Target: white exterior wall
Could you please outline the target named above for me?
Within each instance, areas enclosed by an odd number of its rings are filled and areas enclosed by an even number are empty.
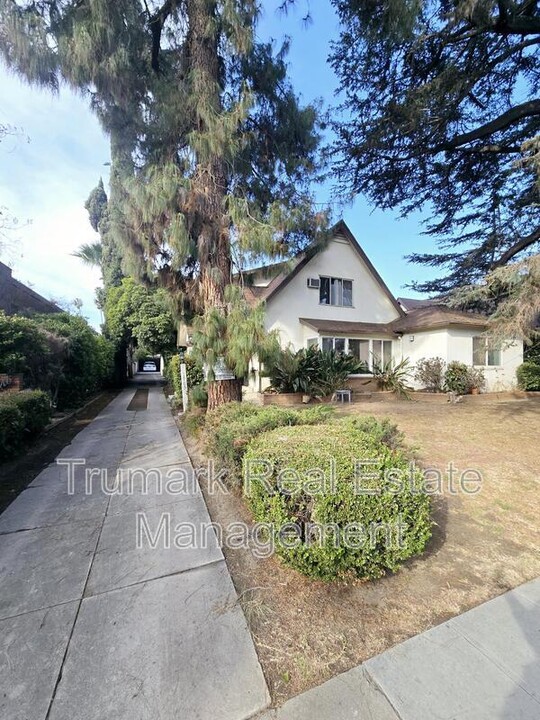
[[[501,353],[501,366],[484,366],[483,370],[486,381],[486,390],[490,392],[509,390],[516,387],[516,369],[523,361],[523,344],[518,341],[511,345],[503,345]],[[449,344],[448,361],[459,361],[472,366],[473,356],[473,337],[482,334],[477,331],[450,329],[448,333],[449,337]]]
[[[418,361],[424,358],[431,358],[440,357],[447,363],[449,342],[448,333],[446,329],[406,333],[401,339],[394,344],[399,347],[399,359],[408,358],[413,367]],[[420,389],[420,385],[414,381],[412,372],[409,380],[409,384],[416,389]]]
[[[310,260],[286,286],[279,290],[275,297],[268,301],[266,315],[266,330],[278,329],[283,347],[290,344],[297,350],[305,346],[307,338],[317,336],[317,332],[302,325],[299,321],[301,317],[344,321],[386,323],[399,318],[398,312],[359,256],[344,237],[337,236],[329,242],[327,247]],[[344,307],[319,304],[319,289],[308,289],[306,280],[311,277],[318,278],[319,275],[351,279],[353,283],[353,307]]]
[[[481,334],[480,330],[466,329],[442,329],[405,334],[402,339],[402,357],[408,357],[413,365],[423,358],[441,357],[447,363],[454,361],[459,361],[471,367],[473,360],[473,337]],[[483,370],[486,381],[486,391],[491,392],[510,390],[516,386],[516,369],[523,361],[523,348],[521,343],[517,343],[503,348],[501,358],[502,366],[484,366]],[[419,390],[419,386],[411,377],[411,384]]]

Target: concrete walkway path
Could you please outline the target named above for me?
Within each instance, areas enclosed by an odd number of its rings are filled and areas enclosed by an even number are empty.
[[[428,631],[414,637],[355,668],[285,703],[281,708],[263,713],[259,720],[536,720],[540,717],[540,580],[534,580]]]
[[[71,488],[68,482],[68,464],[48,466],[0,517],[0,718],[9,720],[240,720],[254,716],[270,704],[267,688],[241,608],[215,535],[210,531],[192,547],[166,547],[164,529],[155,548],[150,548],[148,532],[141,548],[137,549],[137,515],[143,512],[150,534],[155,534],[163,517],[168,518],[172,533],[177,523],[192,523],[195,528],[211,522],[186,452],[159,386],[132,386],[121,393],[57,458],[66,464],[75,459]],[[121,466],[120,493],[111,495],[112,482]],[[147,475],[147,488],[137,470],[158,470]],[[159,480],[176,479],[165,492]],[[86,471],[91,468],[100,469],[89,479]]]

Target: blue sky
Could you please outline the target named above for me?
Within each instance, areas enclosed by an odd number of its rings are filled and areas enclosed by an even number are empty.
[[[93,302],[94,289],[99,283],[99,273],[86,267],[70,254],[84,242],[92,242],[97,237],[88,224],[84,201],[101,176],[107,181],[109,153],[107,140],[83,98],[63,88],[58,96],[25,85],[0,66],[0,122],[19,127],[22,134],[7,139],[0,144],[0,206],[5,206],[23,222],[18,230],[12,233],[10,245],[0,253],[0,259],[11,265],[17,278],[30,284],[43,295],[68,302],[79,297],[83,302],[83,313],[97,328],[101,317]],[[286,34],[293,39],[289,58],[291,80],[305,103],[321,97],[327,107],[336,101],[337,80],[326,61],[331,40],[338,38],[338,22],[329,3],[312,4],[313,23],[306,27],[301,23],[305,5],[300,1],[297,9],[292,9],[287,16],[269,9],[263,16],[258,33],[261,39],[275,38],[279,43]],[[427,276],[428,270],[407,263],[402,257],[409,252],[432,249],[432,241],[422,236],[418,216],[404,220],[389,212],[376,211],[362,198],[357,198],[354,203],[344,208],[336,218],[343,217],[394,294],[412,295],[403,285]],[[318,191],[318,202],[326,203],[332,188],[325,186]]]

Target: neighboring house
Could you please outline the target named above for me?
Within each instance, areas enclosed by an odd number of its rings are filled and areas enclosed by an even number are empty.
[[[61,310],[57,305],[43,297],[27,286],[12,277],[12,269],[0,261],[0,310],[4,310],[6,314],[11,315],[18,314],[51,313],[61,312]]]
[[[289,267],[283,263],[244,272],[245,296],[251,304],[266,301],[266,330],[278,330],[282,346],[289,345],[296,350],[311,345],[351,353],[371,367],[375,359],[398,362],[406,356],[413,364],[422,358],[442,357],[446,362],[456,360],[483,368],[488,391],[508,389],[515,385],[515,370],[523,362],[523,347],[521,342],[508,342],[499,347],[492,346],[485,334],[487,323],[485,316],[453,310],[432,300],[411,300],[394,297],[344,222],[340,221],[333,227],[329,243],[315,255],[298,257]],[[251,390],[262,390],[268,383],[255,360],[249,379]],[[351,378],[350,386],[365,390],[365,375]]]

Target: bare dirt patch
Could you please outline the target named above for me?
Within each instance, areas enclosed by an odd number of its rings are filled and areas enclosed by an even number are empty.
[[[8,506],[45,467],[51,463],[65,446],[105,408],[118,393],[114,391],[107,391],[102,393],[73,416],[40,436],[31,446],[27,447],[23,455],[8,462],[0,464],[0,513]]]
[[[453,405],[410,402],[360,403],[340,408],[339,413],[385,416],[397,423],[425,467],[435,467],[444,472],[450,462],[460,471],[471,467],[481,472],[483,479],[481,491],[474,495],[446,492],[434,501],[434,535],[425,555],[404,565],[400,572],[377,581],[342,584],[317,583],[282,565],[276,558],[257,559],[248,550],[226,550],[226,558],[251,630],[274,702],[279,703],[354,666],[405,639],[540,575],[540,476],[538,471],[540,424],[540,398],[486,404]],[[224,525],[239,520],[250,522],[250,515],[239,494],[205,495],[213,520]],[[206,463],[200,443],[182,428],[182,433],[195,466]]]

